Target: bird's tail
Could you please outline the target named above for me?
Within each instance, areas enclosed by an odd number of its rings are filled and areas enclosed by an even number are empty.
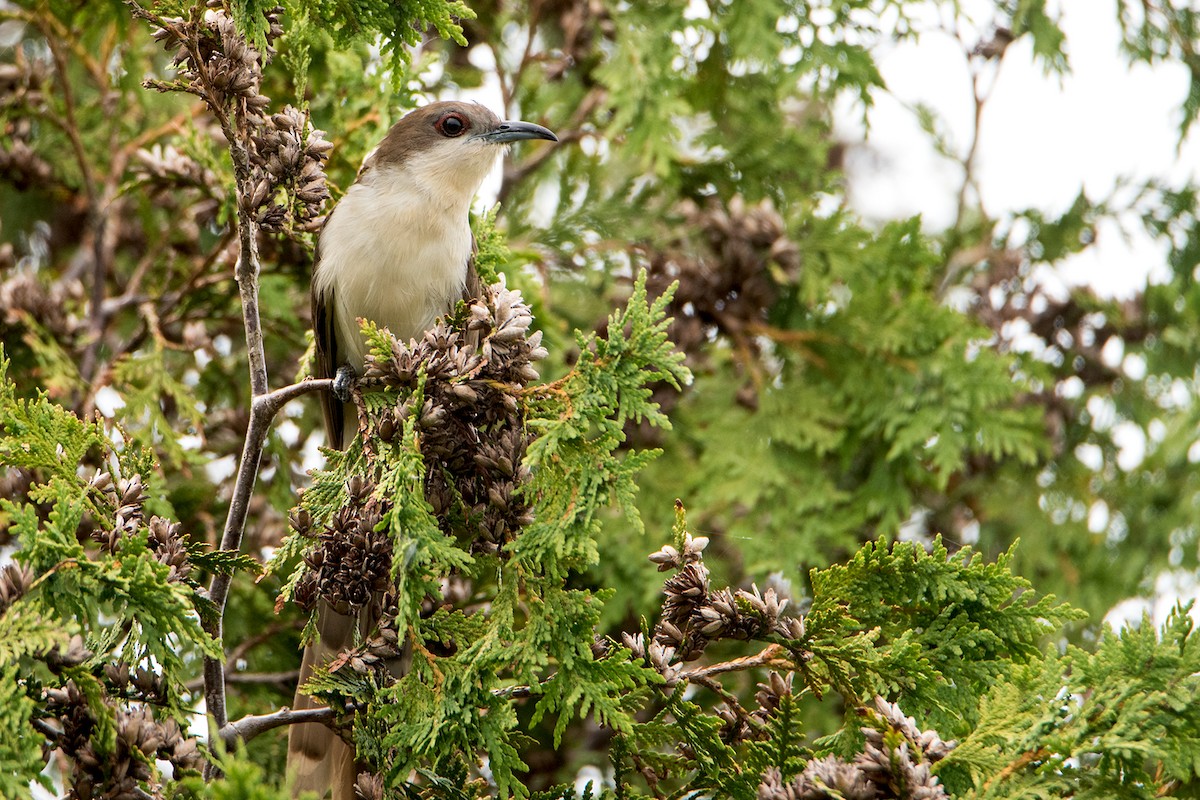
[[[329,728],[319,723],[291,725],[288,742],[287,773],[293,780],[293,796],[297,797],[303,792],[315,792],[318,797],[333,800],[354,800],[354,786],[357,776],[354,750]],[[319,639],[308,645],[304,651],[298,686],[302,686],[309,678],[316,667],[327,663],[351,644],[356,618],[336,613],[323,602],[318,610],[317,625]],[[296,710],[320,707],[319,703],[301,692],[298,687],[292,707]]]

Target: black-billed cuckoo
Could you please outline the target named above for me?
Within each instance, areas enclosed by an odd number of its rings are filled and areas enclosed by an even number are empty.
[[[396,123],[365,161],[357,179],[328,218],[319,239],[312,283],[312,310],[316,342],[315,377],[335,378],[335,397],[321,394],[328,442],[341,449],[357,432],[357,415],[346,394],[353,377],[363,371],[366,349],[357,319],[365,318],[387,328],[402,341],[419,337],[467,293],[474,295],[479,286],[472,263],[474,244],[468,217],[472,200],[506,144],[523,139],[558,140],[549,129],[527,122],[501,120],[480,104],[439,101],[409,113]],[[313,723],[291,726],[287,770],[295,779],[294,792],[309,791],[338,800],[353,800],[356,775],[353,750],[325,726]],[[367,634],[374,621],[339,615],[323,603],[318,610],[319,639],[305,649],[299,682],[303,685],[315,666],[322,665],[351,645],[356,624]],[[297,691],[294,708],[314,708],[315,701]]]

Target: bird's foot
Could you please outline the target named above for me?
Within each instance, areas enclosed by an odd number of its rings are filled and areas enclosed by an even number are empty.
[[[340,401],[344,403],[350,403],[352,398],[351,391],[357,379],[357,375],[354,369],[348,364],[344,364],[338,369],[333,381],[331,389],[334,396]]]

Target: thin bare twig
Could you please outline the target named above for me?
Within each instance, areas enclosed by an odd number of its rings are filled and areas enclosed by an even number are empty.
[[[506,156],[501,186],[497,196],[498,202],[502,205],[515,186],[521,182],[561,148],[543,148],[519,165],[513,165]],[[602,89],[597,88],[590,91],[576,110],[565,129],[557,133],[560,145],[578,142],[583,138],[583,126],[596,108],[603,103],[608,94]]]
[[[50,50],[55,66],[56,78],[62,94],[65,124],[63,128],[71,144],[73,154],[80,170],[89,203],[94,207],[97,196],[96,181],[80,134],[76,111],[76,104],[73,87],[68,76],[68,64],[66,56],[62,51],[61,42],[69,38],[64,31],[54,31],[48,18],[39,14],[33,20],[42,33]]]
[[[59,728],[43,719],[35,718],[30,721],[33,727],[53,742],[57,742],[65,733]]]
[[[87,347],[81,360],[80,375],[88,384],[95,375],[97,356],[104,328],[103,306],[105,297],[105,285],[115,249],[115,232],[109,218],[113,212],[120,213],[120,209],[114,209],[117,183],[123,170],[123,162],[111,164],[103,194],[99,189],[93,166],[87,155],[80,131],[74,88],[68,74],[69,64],[62,43],[75,39],[50,16],[39,14],[33,19],[45,38],[55,66],[55,76],[61,93],[63,105],[63,129],[67,136],[81,174],[88,206],[87,215],[92,254],[91,289]],[[111,96],[107,80],[98,80],[97,85],[102,94],[101,102],[106,104]]]
[[[792,663],[783,657],[785,650],[783,646],[773,643],[755,655],[747,656],[681,673],[680,678],[689,680],[694,677],[706,678],[725,673],[765,666],[792,667]]]
[[[986,220],[987,216],[976,174],[977,159],[982,129],[982,117],[985,107],[996,84],[999,72],[1003,64],[1003,48],[995,59],[987,59],[982,62],[975,61],[972,56],[978,54],[979,48],[970,46],[961,32],[949,32],[960,44],[967,60],[971,81],[971,95],[973,106],[971,135],[967,151],[960,161],[963,171],[963,177],[957,193],[955,218],[951,230],[957,239],[962,235],[968,212],[969,194],[973,190],[975,205],[982,217]],[[971,262],[955,258],[956,252],[950,252],[947,258],[945,272],[938,288],[938,295],[943,297]],[[985,89],[982,83],[984,69],[992,69],[992,80]],[[962,241],[955,241],[955,248],[960,247]]]
[[[266,626],[254,635],[249,637],[228,652],[226,659],[227,663],[231,662],[236,663],[243,658],[252,649],[274,638],[280,633],[287,630],[301,630],[304,626],[304,620],[289,620],[274,623]]]
[[[316,388],[311,386],[298,390],[293,386],[272,397],[269,393],[258,293],[260,266],[257,241],[258,225],[249,200],[253,190],[253,172],[250,160],[250,136],[244,98],[235,98],[228,109],[216,100],[222,93],[209,90],[214,85],[195,36],[130,1],[136,16],[173,32],[187,50],[196,73],[195,84],[169,87],[194,92],[204,99],[222,129],[234,168],[237,199],[236,221],[240,253],[235,269],[241,303],[251,390],[251,415],[228,512],[219,547],[227,551],[240,551],[250,502],[270,421],[280,406],[289,399]],[[226,738],[227,717],[224,658],[205,657],[204,668],[206,706],[220,737]],[[206,632],[219,642],[223,634],[223,616],[232,580],[230,575],[216,574],[209,585],[208,597],[216,612],[206,626]],[[214,778],[219,771],[210,762],[205,771],[206,778]]]
[[[294,711],[286,707],[274,713],[263,715],[251,715],[223,726],[219,730],[219,736],[223,744],[230,748],[239,741],[246,742],[260,734],[282,726],[305,723],[319,723],[329,725],[336,717],[336,712],[331,706]]]
[[[491,690],[494,697],[506,699],[523,699],[532,697],[536,694],[532,686],[526,685],[518,685],[497,689]]]
[[[757,731],[765,730],[764,723],[750,715],[742,706],[735,695],[730,692],[716,679],[701,675],[692,674],[686,677],[690,683],[705,687],[719,696],[736,716],[741,721],[749,727]]]
[[[968,190],[975,187],[975,168],[981,131],[982,114],[987,97],[980,88],[980,73],[973,69],[971,75],[973,110],[973,120],[972,133],[967,152],[962,161],[964,173],[962,182],[959,188],[956,205],[956,213],[953,229],[959,231],[964,223],[967,211]]]
[[[266,437],[275,414],[290,400],[312,391],[330,390],[333,379],[315,379],[284,387],[273,392],[256,392],[251,402],[251,413],[234,490],[220,548],[231,552],[240,550],[249,503],[257,477],[258,467]],[[225,682],[224,659],[206,658],[204,668],[207,711],[212,715],[218,731],[222,732],[228,723],[225,708]],[[219,611],[210,625],[209,633],[219,640],[223,630],[223,614],[231,582],[231,576],[217,573],[210,584],[209,598]],[[263,344],[259,330],[259,348]],[[257,305],[255,301],[253,308],[257,314]]]
[[[250,156],[252,145],[249,118],[251,114],[246,96],[228,98],[217,90],[195,32],[203,11],[202,5],[194,6],[190,28],[163,18],[141,7],[135,0],[129,0],[135,16],[171,32],[187,51],[192,77],[186,81],[148,83],[153,89],[186,91],[203,98],[222,129],[233,165],[236,190],[236,227],[239,251],[234,273],[238,283],[246,345],[251,394],[250,419],[219,548],[233,553],[241,550],[250,501],[257,478],[264,443],[274,414],[289,400],[307,392],[329,388],[331,381],[308,381],[270,393],[259,309],[259,282],[258,223],[251,200],[255,178]],[[283,722],[254,722],[248,719],[231,725],[227,718],[225,664],[224,657],[205,657],[203,674],[207,710],[221,739],[229,742],[295,719],[294,713]],[[223,636],[223,616],[232,580],[231,575],[215,574],[206,593],[216,612],[206,619],[205,631],[219,642]],[[212,780],[220,771],[211,761],[205,768],[205,777]],[[285,719],[274,715],[271,720]]]

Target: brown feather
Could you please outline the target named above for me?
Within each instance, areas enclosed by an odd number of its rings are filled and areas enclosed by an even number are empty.
[[[340,365],[335,328],[335,304],[332,290],[320,293],[314,289],[311,294],[311,307],[315,346],[313,374],[315,378],[334,378]],[[331,392],[319,392],[319,396],[323,414],[328,446],[340,450],[344,445],[342,434],[344,412],[343,404],[336,399]],[[314,255],[313,279],[312,286],[316,286],[315,276],[320,268],[320,243],[319,236]]]
[[[293,797],[303,792],[315,792],[320,797],[335,800],[354,800],[354,786],[357,774],[353,748],[327,727],[318,722],[290,726],[288,742],[287,773],[294,782],[292,786]],[[298,688],[310,678],[315,667],[326,664],[352,643],[354,618],[336,613],[322,602],[317,615],[318,640],[305,647],[298,684]],[[294,710],[323,707],[320,703],[297,689],[293,704]]]

